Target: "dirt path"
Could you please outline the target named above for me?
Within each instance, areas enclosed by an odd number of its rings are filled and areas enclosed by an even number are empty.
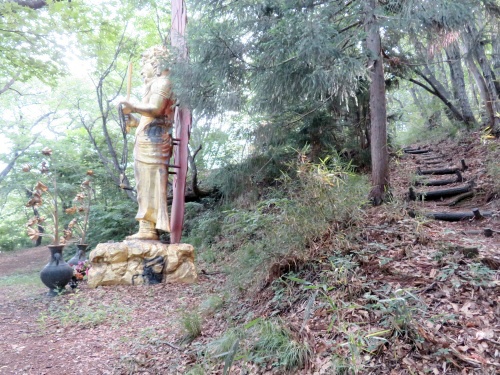
[[[90,289],[84,284],[75,292],[54,298],[46,297],[47,288],[39,281],[38,272],[48,261],[48,248],[34,248],[11,253],[0,253],[0,330],[2,337],[0,344],[0,374],[127,374],[131,373],[184,374],[191,357],[188,350],[181,349],[177,344],[185,334],[179,321],[187,314],[193,313],[201,302],[216,291],[222,281],[202,277],[197,285],[161,285],[128,287],[124,286]],[[198,340],[205,341],[210,335],[202,335]]]
[[[29,272],[38,271],[48,262],[49,256],[48,248],[44,246],[38,247],[25,249],[14,252],[0,252],[0,277],[16,274],[31,273]]]

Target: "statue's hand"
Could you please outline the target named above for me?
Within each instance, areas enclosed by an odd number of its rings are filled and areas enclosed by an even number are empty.
[[[127,134],[130,133],[131,128],[133,128],[137,127],[139,123],[138,119],[131,114],[130,113],[126,114],[124,112],[123,118],[125,122],[125,130]]]
[[[122,101],[118,104],[121,106],[122,106],[122,110],[124,115],[128,115],[136,110],[133,104],[128,101]]]

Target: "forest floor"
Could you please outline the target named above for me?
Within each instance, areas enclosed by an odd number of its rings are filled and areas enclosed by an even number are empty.
[[[327,280],[331,288],[324,288],[324,296],[343,298],[336,313],[318,298],[285,299],[287,293],[299,295],[307,292],[296,285],[294,290],[277,295],[278,288],[264,290],[261,295],[236,302],[239,306],[211,306],[211,302],[226,299],[224,273],[201,272],[198,283],[191,285],[114,286],[89,289],[84,282],[76,291],[52,298],[46,296],[47,289],[40,282],[38,272],[48,262],[49,253],[45,246],[0,254],[0,374],[185,374],[205,353],[207,344],[224,334],[235,311],[252,310],[260,317],[280,316],[300,339],[307,342],[313,353],[307,367],[294,372],[300,374],[494,374],[500,372],[500,288],[498,267],[500,260],[500,232],[493,232],[492,238],[482,235],[485,228],[500,231],[500,198],[493,195],[495,180],[486,170],[486,149],[478,137],[462,144],[447,141],[430,147],[440,150],[443,161],[457,166],[463,158],[470,168],[463,173],[466,180],[475,179],[475,196],[450,208],[443,199],[435,202],[406,202],[405,198],[416,167],[421,165],[422,155],[401,155],[392,159],[391,180],[395,202],[366,210],[366,216],[350,252],[356,253],[356,269],[342,280],[336,275]],[[418,213],[441,210],[467,211],[475,208],[492,213],[491,217],[453,222],[433,221]],[[240,365],[236,357],[231,374],[284,374],[293,372],[269,366]],[[197,323],[189,320],[195,311],[201,311],[202,322],[201,335],[188,341],[190,330]],[[222,374],[224,358],[219,358],[219,365],[204,373]],[[343,367],[333,362],[346,353]],[[417,212],[415,219],[407,215],[407,208]],[[210,270],[211,265],[198,263],[198,268]],[[415,190],[434,190],[438,188],[424,187]],[[354,345],[360,350],[355,357]]]

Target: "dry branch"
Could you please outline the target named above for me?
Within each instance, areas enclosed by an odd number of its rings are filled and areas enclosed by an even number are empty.
[[[463,200],[474,196],[474,193],[471,191],[459,195],[452,200],[452,201],[448,203],[448,206],[453,206],[457,204],[459,202]]]

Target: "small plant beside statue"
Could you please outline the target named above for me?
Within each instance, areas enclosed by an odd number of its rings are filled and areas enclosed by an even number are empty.
[[[37,182],[30,193],[30,199],[26,205],[28,207],[33,207],[35,215],[27,221],[27,234],[33,241],[37,241],[41,237],[50,237],[52,245],[67,244],[71,242],[77,242],[84,245],[88,228],[92,194],[91,182],[90,178],[93,174],[92,170],[87,171],[87,177],[80,186],[80,190],[76,195],[74,199],[75,205],[65,210],[65,214],[79,214],[80,216],[71,220],[65,228],[61,228],[60,213],[58,206],[57,170],[47,160],[43,160],[39,169],[35,171],[31,165],[27,164],[22,167],[24,172],[31,172],[36,174],[38,178]],[[44,148],[41,153],[51,161],[52,150],[48,148]],[[46,215],[40,215],[40,211]],[[53,185],[50,189],[48,185]]]
[[[52,150],[46,147],[41,152],[44,157],[38,169],[34,169],[31,165],[27,164],[22,167],[23,172],[32,172],[38,179],[33,189],[29,192],[30,198],[26,206],[32,207],[34,216],[29,219],[26,225],[28,236],[39,244],[42,237],[49,237],[52,243],[48,246],[51,253],[51,258],[49,262],[41,272],[41,280],[50,290],[48,295],[55,296],[74,278],[78,281],[79,276],[83,275],[82,270],[86,273],[88,266],[79,266],[80,261],[85,264],[86,237],[89,221],[89,216],[92,194],[91,181],[92,171],[87,171],[87,178],[80,186],[80,190],[74,199],[75,205],[65,210],[66,214],[79,214],[79,217],[72,219],[64,228],[61,224],[57,178],[58,172],[55,164],[52,159]],[[64,245],[77,241],[78,253],[69,261],[70,265],[65,262],[62,256]]]

